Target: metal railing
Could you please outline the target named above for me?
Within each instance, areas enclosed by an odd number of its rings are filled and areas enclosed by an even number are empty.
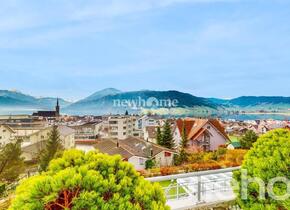
[[[229,200],[235,198],[231,186],[232,172],[241,168],[239,167],[233,167],[231,168],[213,170],[194,172],[164,176],[146,178],[148,181],[153,182],[165,183],[170,181],[169,185],[163,187],[167,200],[168,201],[172,201],[182,199],[188,199],[194,203],[198,204],[200,203],[215,202]]]

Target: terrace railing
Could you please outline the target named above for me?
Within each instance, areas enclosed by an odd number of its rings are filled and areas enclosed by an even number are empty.
[[[146,179],[149,181],[154,182],[158,182],[162,185],[167,199],[167,203],[174,209],[184,209],[181,207],[190,206],[196,206],[201,204],[212,203],[217,203],[234,200],[235,198],[231,185],[232,176],[232,172],[241,168],[239,167],[234,167],[232,168],[203,171],[187,173],[164,176],[152,177]]]

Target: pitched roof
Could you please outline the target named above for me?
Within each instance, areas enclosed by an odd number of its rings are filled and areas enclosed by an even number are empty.
[[[147,158],[151,155],[151,151],[150,150],[152,149],[153,156],[157,155],[158,154],[163,151],[172,152],[170,153],[175,153],[175,151],[173,150],[168,149],[153,143],[144,141],[144,140],[134,137],[127,137],[129,138],[123,140],[119,140],[119,146],[117,146],[117,140],[113,140],[111,139],[107,140],[103,140],[99,143],[95,145],[95,148],[102,152],[112,155],[115,154],[119,154],[124,158],[129,158],[133,156],[137,156]]]
[[[178,128],[180,132],[181,135],[183,131],[183,127],[184,125],[185,129],[186,136],[189,136],[189,134],[195,122],[194,119],[188,118],[184,118],[186,119],[178,119],[176,122]]]
[[[61,125],[59,125],[58,128],[59,132],[61,136],[67,136],[72,134],[76,131],[75,130],[67,126]]]
[[[149,138],[155,138],[157,133],[156,128],[158,127],[156,126],[146,126],[145,128],[148,133]]]
[[[238,141],[234,142],[229,143],[235,148],[240,148],[241,146],[240,142],[236,142]]]
[[[32,114],[33,116],[48,117],[56,117],[57,116],[57,112],[55,111],[39,111],[37,112]]]
[[[33,154],[37,154],[42,150],[44,149],[46,145],[46,141],[44,140],[42,141],[40,141],[32,144],[26,145],[21,148],[22,152],[25,152]]]
[[[2,126],[8,129],[11,133],[15,133],[15,130],[8,125],[4,124],[1,124],[0,126]]]
[[[95,145],[95,148],[101,152],[106,153],[110,155],[114,155],[117,154],[121,155],[124,159],[127,159],[135,155],[131,153],[125,149],[119,146],[118,148],[117,143],[117,141],[109,139],[110,140],[104,140],[99,143]]]
[[[229,140],[229,138],[226,133],[225,130],[225,129],[217,119],[203,119],[187,118],[183,119],[185,120],[179,119],[176,122],[176,123],[180,133],[182,133],[183,127],[184,125],[186,132],[187,138],[193,140],[197,139],[200,135],[204,133],[207,129],[203,128],[206,124],[206,123],[210,123],[213,126],[228,140]]]
[[[226,132],[225,133],[225,129],[224,127],[220,122],[219,120],[215,119],[209,119],[209,122],[223,135],[228,141],[229,139],[229,138]]]

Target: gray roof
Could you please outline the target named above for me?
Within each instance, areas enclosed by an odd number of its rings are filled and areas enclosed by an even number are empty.
[[[67,136],[71,134],[75,133],[75,130],[67,126],[61,125],[57,127],[59,128],[58,129],[61,136]]]
[[[124,158],[129,158],[133,156],[137,156],[146,158],[150,156],[151,152],[150,152],[152,148],[153,157],[160,153],[160,152],[165,151],[173,153],[177,153],[173,150],[171,150],[150,142],[147,142],[141,139],[134,137],[127,137],[129,138],[123,140],[119,140],[119,146],[117,146],[117,140],[113,140],[111,139],[107,140],[103,140],[99,143],[95,145],[95,148],[99,150],[101,152],[106,153],[111,155],[115,154],[119,154]]]
[[[44,149],[46,145],[46,141],[44,140],[42,141],[36,142],[36,143],[25,146],[21,148],[22,152],[25,152],[33,154],[37,154],[42,150]]]
[[[125,149],[119,146],[118,148],[117,145],[117,141],[113,140],[104,140],[99,143],[95,145],[95,148],[101,152],[109,154],[109,155],[113,155],[118,154],[122,156],[123,158],[127,159],[135,155],[131,153]]]

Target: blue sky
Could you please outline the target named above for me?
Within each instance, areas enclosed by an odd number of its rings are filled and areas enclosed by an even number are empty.
[[[16,89],[35,96],[57,96],[72,100],[77,100],[105,87],[114,87],[125,91],[145,89],[163,90],[174,89],[191,93],[196,96],[230,98],[243,95],[280,95],[289,96],[290,82],[290,0],[137,0],[49,0],[45,1],[33,0],[2,0],[0,8],[0,89]]]

